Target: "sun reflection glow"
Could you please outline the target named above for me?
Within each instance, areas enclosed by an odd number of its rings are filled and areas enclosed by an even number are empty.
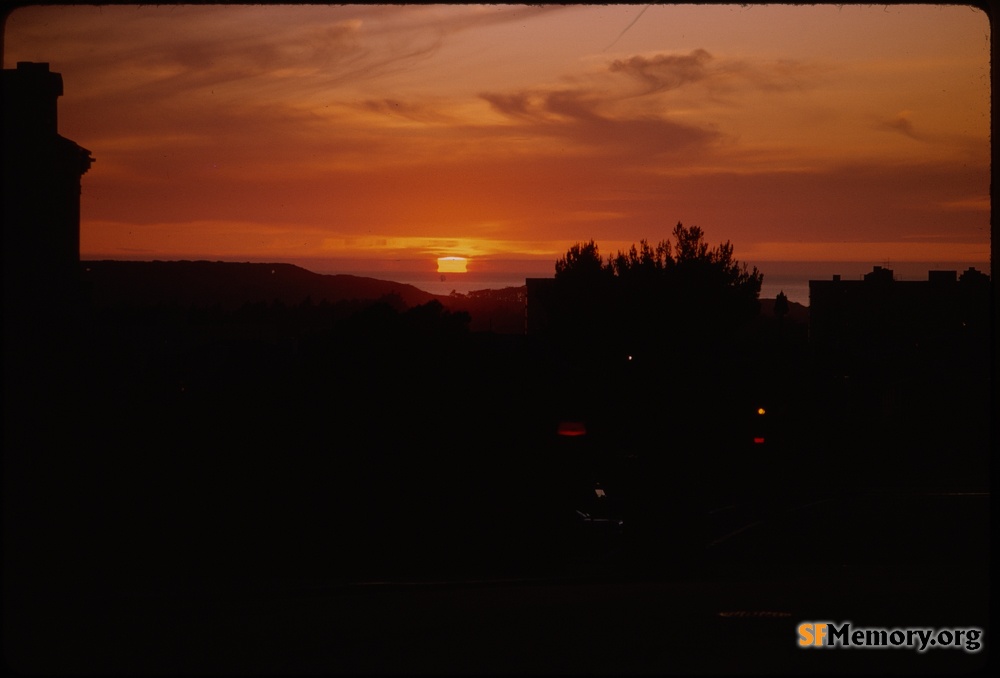
[[[448,256],[450,257],[441,257],[437,259],[439,273],[466,273],[468,260],[462,257]]]

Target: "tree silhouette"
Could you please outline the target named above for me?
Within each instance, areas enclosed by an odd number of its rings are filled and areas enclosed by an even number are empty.
[[[578,243],[572,246],[563,257],[555,263],[556,278],[579,280],[591,280],[603,278],[606,271],[598,246],[591,239],[588,243]]]
[[[642,239],[638,250],[634,244],[628,252],[619,252],[616,256],[608,260],[607,267],[616,276],[622,278],[630,276],[652,278],[673,266],[675,262],[671,254],[671,249],[669,241],[663,241],[655,247],[651,247],[645,239]]]
[[[687,338],[683,343],[702,343],[717,340],[719,335],[754,317],[759,309],[758,299],[763,277],[761,273],[736,260],[732,243],[727,241],[711,249],[698,226],[686,227],[679,221],[672,231],[673,242],[668,239],[651,246],[647,239],[604,260],[595,241],[576,243],[556,264],[557,290],[554,297],[553,319],[564,327],[563,335],[574,335],[593,346],[595,341],[615,350],[638,346],[650,351]]]
[[[679,221],[672,231],[674,244],[668,239],[651,246],[645,238],[625,252],[620,251],[605,262],[600,254],[598,245],[593,241],[575,244],[555,264],[556,278],[566,280],[605,280],[612,277],[624,280],[637,279],[647,283],[661,277],[691,284],[702,284],[734,289],[753,298],[758,297],[763,277],[755,267],[751,270],[733,257],[734,248],[731,242],[727,241],[711,249],[705,240],[703,230],[697,226],[686,227]]]
[[[556,277],[544,300],[548,334],[564,371],[556,380],[563,392],[556,396],[566,401],[586,403],[593,417],[602,417],[613,429],[628,421],[651,421],[671,411],[672,436],[705,447],[704,431],[719,431],[718,414],[742,397],[750,356],[741,332],[758,314],[762,274],[736,260],[731,242],[709,246],[701,229],[677,224],[669,238],[654,245],[645,240],[604,260],[595,241],[575,244],[556,264]],[[654,448],[657,433],[628,427],[617,440],[639,448]]]
[[[782,290],[776,297],[773,309],[774,315],[780,322],[789,311],[789,306],[786,294],[785,296]]]
[[[701,228],[677,223],[669,238],[654,244],[644,240],[604,260],[595,241],[575,244],[556,264],[556,276],[546,308],[556,352],[566,366],[556,378],[555,402],[568,403],[587,421],[589,439],[601,450],[626,450],[637,459],[627,481],[648,529],[684,530],[693,518],[684,509],[736,471],[729,455],[739,447],[747,402],[756,388],[751,367],[759,359],[747,342],[745,330],[758,313],[762,273],[736,260],[730,241],[710,247]]]

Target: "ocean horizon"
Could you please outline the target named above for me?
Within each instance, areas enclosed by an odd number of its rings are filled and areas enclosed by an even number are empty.
[[[522,259],[499,260],[493,259],[469,260],[467,273],[442,273],[437,271],[434,260],[384,260],[289,258],[279,261],[272,259],[227,257],[218,260],[254,263],[289,263],[318,274],[333,275],[344,274],[408,284],[434,295],[467,294],[473,291],[524,286],[527,278],[554,278],[554,260]],[[992,276],[990,261],[882,261],[780,261],[746,262],[751,267],[756,266],[763,276],[760,298],[774,298],[782,291],[791,302],[809,306],[809,280],[829,280],[838,275],[844,280],[860,280],[877,265],[892,270],[894,279],[900,281],[926,281],[930,270],[950,270],[959,275],[971,267]],[[81,256],[83,260],[122,259],[132,258],[90,254]],[[177,261],[198,259],[202,257],[177,257]]]
[[[892,270],[895,280],[906,281],[927,280],[929,270],[953,270],[959,275],[970,267],[991,276],[990,262],[840,262],[784,261],[753,263],[764,276],[760,298],[774,298],[782,291],[790,301],[809,306],[809,280],[828,280],[839,274],[842,280],[860,280],[877,265]],[[488,268],[476,270],[475,263],[470,264],[469,272],[462,273],[439,273],[434,270],[412,268],[378,269],[372,267],[340,266],[323,266],[298,264],[317,273],[357,275],[408,284],[435,295],[466,294],[472,291],[524,286],[527,278],[554,277],[554,263],[492,261]]]

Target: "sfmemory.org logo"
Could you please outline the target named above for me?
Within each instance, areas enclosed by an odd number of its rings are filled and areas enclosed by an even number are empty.
[[[975,627],[946,629],[922,628],[883,628],[879,627],[853,628],[850,621],[838,624],[830,622],[802,622],[797,628],[799,648],[898,648],[915,649],[919,654],[933,648],[963,649],[967,653],[977,653],[982,647],[983,630]]]

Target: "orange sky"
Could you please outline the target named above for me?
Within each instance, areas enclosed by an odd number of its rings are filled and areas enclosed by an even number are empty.
[[[554,260],[576,241],[594,238],[606,254],[640,239],[664,239],[677,221],[702,227],[712,243],[731,239],[739,260],[988,261],[990,244],[990,26],[984,12],[964,6],[519,6],[35,6],[14,11],[4,26],[4,68],[22,61],[47,61],[64,79],[59,131],[93,152],[97,162],[83,178],[81,249],[82,258],[286,260],[430,261],[446,256],[469,257],[470,267],[489,258]]]

